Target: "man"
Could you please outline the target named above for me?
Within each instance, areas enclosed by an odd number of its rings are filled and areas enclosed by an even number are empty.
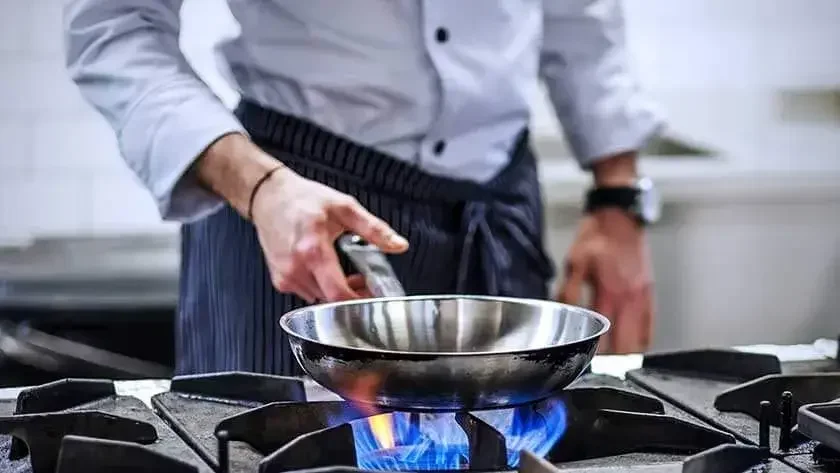
[[[124,158],[154,196],[164,218],[183,222],[181,295],[177,329],[177,372],[182,373],[234,370],[295,374],[298,369],[276,320],[282,313],[307,303],[364,297],[364,283],[334,248],[334,241],[343,232],[356,232],[391,255],[396,272],[409,294],[464,293],[546,298],[553,269],[542,248],[543,216],[535,162],[528,145],[529,95],[541,75],[546,81],[568,139],[583,168],[593,172],[594,184],[558,297],[579,304],[584,283],[594,286],[594,307],[615,321],[611,337],[603,342],[608,352],[640,351],[648,345],[652,313],[650,268],[638,204],[644,193],[637,184],[635,153],[660,126],[657,118],[639,96],[627,70],[622,17],[617,0],[475,0],[229,1],[230,8],[242,27],[240,36],[222,45],[226,73],[243,98],[234,114],[193,73],[178,48],[180,0],[71,0],[65,11],[67,60],[74,82],[115,128]]]

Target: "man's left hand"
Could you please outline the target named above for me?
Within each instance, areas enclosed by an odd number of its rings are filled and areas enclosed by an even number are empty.
[[[602,208],[584,216],[581,221],[577,236],[568,252],[563,283],[558,290],[557,297],[560,301],[576,305],[582,305],[583,287],[587,284],[592,291],[592,309],[609,318],[613,329],[600,341],[600,351],[608,353],[635,353],[647,351],[651,341],[654,315],[653,280],[649,249],[644,229],[633,217],[620,209]],[[620,186],[623,179],[633,179],[635,172],[635,155],[624,155],[604,162],[604,166],[596,171],[596,181],[600,180],[607,185],[614,183]]]

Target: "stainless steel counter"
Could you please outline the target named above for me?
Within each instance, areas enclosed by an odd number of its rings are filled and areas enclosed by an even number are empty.
[[[176,306],[179,259],[179,240],[176,234],[152,234],[139,236],[70,238],[35,240],[31,245],[20,248],[0,248],[0,307],[75,308],[91,309],[98,308],[141,308],[145,306]]]

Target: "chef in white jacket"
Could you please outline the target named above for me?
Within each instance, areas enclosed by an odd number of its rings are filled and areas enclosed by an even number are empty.
[[[641,351],[648,346],[653,313],[651,273],[644,228],[657,215],[650,181],[637,174],[636,153],[662,124],[628,72],[622,11],[618,0],[229,0],[228,5],[241,26],[241,35],[220,45],[223,70],[242,99],[235,112],[228,109],[190,68],[179,48],[179,0],[68,0],[65,12],[66,59],[69,71],[85,97],[113,126],[125,161],[150,191],[164,219],[182,222],[183,254],[177,333],[177,369],[179,373],[239,370],[296,375],[297,369],[276,319],[288,310],[317,301],[343,300],[367,295],[365,284],[333,246],[339,233],[356,232],[385,251],[409,294],[462,293],[547,298],[554,268],[542,249],[543,212],[535,162],[528,145],[529,98],[540,77],[545,81],[570,144],[582,168],[593,174],[578,235],[568,254],[557,298],[577,304],[584,284],[594,288],[594,308],[614,320],[614,328],[601,347],[612,352]]]

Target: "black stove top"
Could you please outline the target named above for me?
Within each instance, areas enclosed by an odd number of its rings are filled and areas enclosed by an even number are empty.
[[[840,471],[840,358],[823,360],[780,363],[776,356],[725,350],[704,350],[645,356],[642,369],[627,372],[628,380],[661,398],[677,405],[712,426],[731,433],[741,442],[765,448],[772,457],[781,459],[802,471],[819,473]]]
[[[781,364],[776,357],[722,350],[646,355],[643,368],[628,373],[626,382],[610,376],[586,374],[558,397],[511,409],[441,414],[379,411],[313,394],[300,379],[244,373],[224,373],[173,378],[170,390],[153,396],[150,407],[135,397],[118,395],[113,382],[105,380],[65,380],[25,390],[14,401],[0,402],[0,472],[66,473],[95,472],[304,472],[308,473],[419,470],[518,471],[522,473],[601,472],[689,473],[794,472],[840,473],[840,366],[835,360]]]

